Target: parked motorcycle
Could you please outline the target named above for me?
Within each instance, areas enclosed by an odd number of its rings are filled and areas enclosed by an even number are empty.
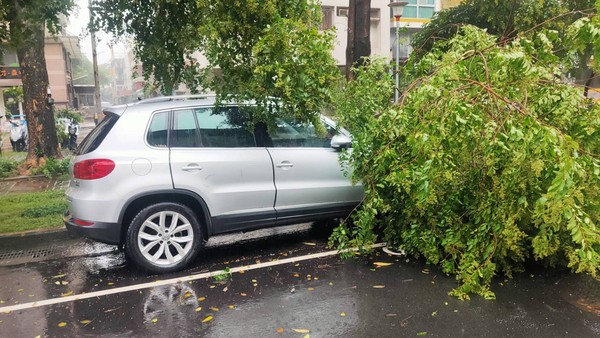
[[[11,120],[10,139],[12,147],[14,152],[25,151],[27,150],[28,139],[28,135],[27,126],[19,120]]]

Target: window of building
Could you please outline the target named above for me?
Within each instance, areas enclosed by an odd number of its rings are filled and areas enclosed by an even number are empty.
[[[435,11],[435,0],[407,0],[408,3],[404,9],[403,17],[409,18],[431,19]]]
[[[372,21],[376,21],[380,20],[380,9],[378,8],[371,8],[370,11],[370,18]]]
[[[340,17],[348,17],[349,13],[349,8],[347,7],[342,7],[338,6],[336,15]]]
[[[3,50],[5,51],[0,51],[0,65],[11,66],[19,66],[19,64],[16,52],[7,50]]]
[[[380,20],[381,16],[381,10],[378,8],[371,8],[370,13],[370,18],[372,21],[376,21]],[[338,6],[336,10],[336,15],[339,17],[348,17],[349,13],[349,9],[348,7],[344,7]]]
[[[79,105],[82,106],[94,106],[94,94],[78,94],[79,100]]]
[[[322,16],[323,16],[323,20],[320,27],[320,30],[325,30],[329,29],[333,27],[333,17],[334,7],[332,6],[321,6]]]

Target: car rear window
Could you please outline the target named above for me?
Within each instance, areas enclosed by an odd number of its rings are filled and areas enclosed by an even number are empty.
[[[81,155],[86,154],[95,150],[99,146],[115,124],[119,117],[118,115],[109,112],[105,112],[105,117],[99,123],[88,135],[82,142],[76,150],[75,153],[77,155]]]

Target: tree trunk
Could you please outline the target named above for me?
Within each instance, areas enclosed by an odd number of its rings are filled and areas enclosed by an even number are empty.
[[[364,57],[368,57],[371,53],[370,36],[370,14],[371,0],[349,0],[348,27],[348,35],[346,53],[346,76],[348,80],[354,79],[354,75],[351,69],[354,66],[358,66],[362,65]]]
[[[26,26],[31,33],[27,44],[21,44],[17,48],[17,53],[21,69],[23,88],[24,111],[26,115],[29,138],[28,146],[27,165],[35,167],[40,165],[39,158],[57,157],[63,157],[58,150],[58,142],[54,117],[51,106],[47,105],[47,92],[49,85],[44,49],[44,23],[38,23],[16,22],[16,25]]]
[[[584,86],[584,92],[583,96],[587,98],[589,94],[589,89],[595,76],[594,70],[590,69],[588,78],[587,79]]]

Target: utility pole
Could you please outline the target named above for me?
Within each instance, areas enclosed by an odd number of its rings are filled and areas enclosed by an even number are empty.
[[[95,35],[95,29],[92,24],[90,27],[90,32],[92,43],[93,72],[94,74],[94,84],[95,88],[94,95],[95,106],[94,113],[94,117],[98,116],[101,112],[101,104],[100,89],[98,71],[97,53],[97,49]],[[93,4],[92,0],[88,0],[88,4],[90,13],[90,23],[92,23],[93,17]]]
[[[117,95],[117,91],[116,70],[115,64],[114,47],[114,43],[110,43],[109,45],[111,52],[111,65],[110,72],[112,80],[112,101],[111,99],[112,104],[118,104]]]

